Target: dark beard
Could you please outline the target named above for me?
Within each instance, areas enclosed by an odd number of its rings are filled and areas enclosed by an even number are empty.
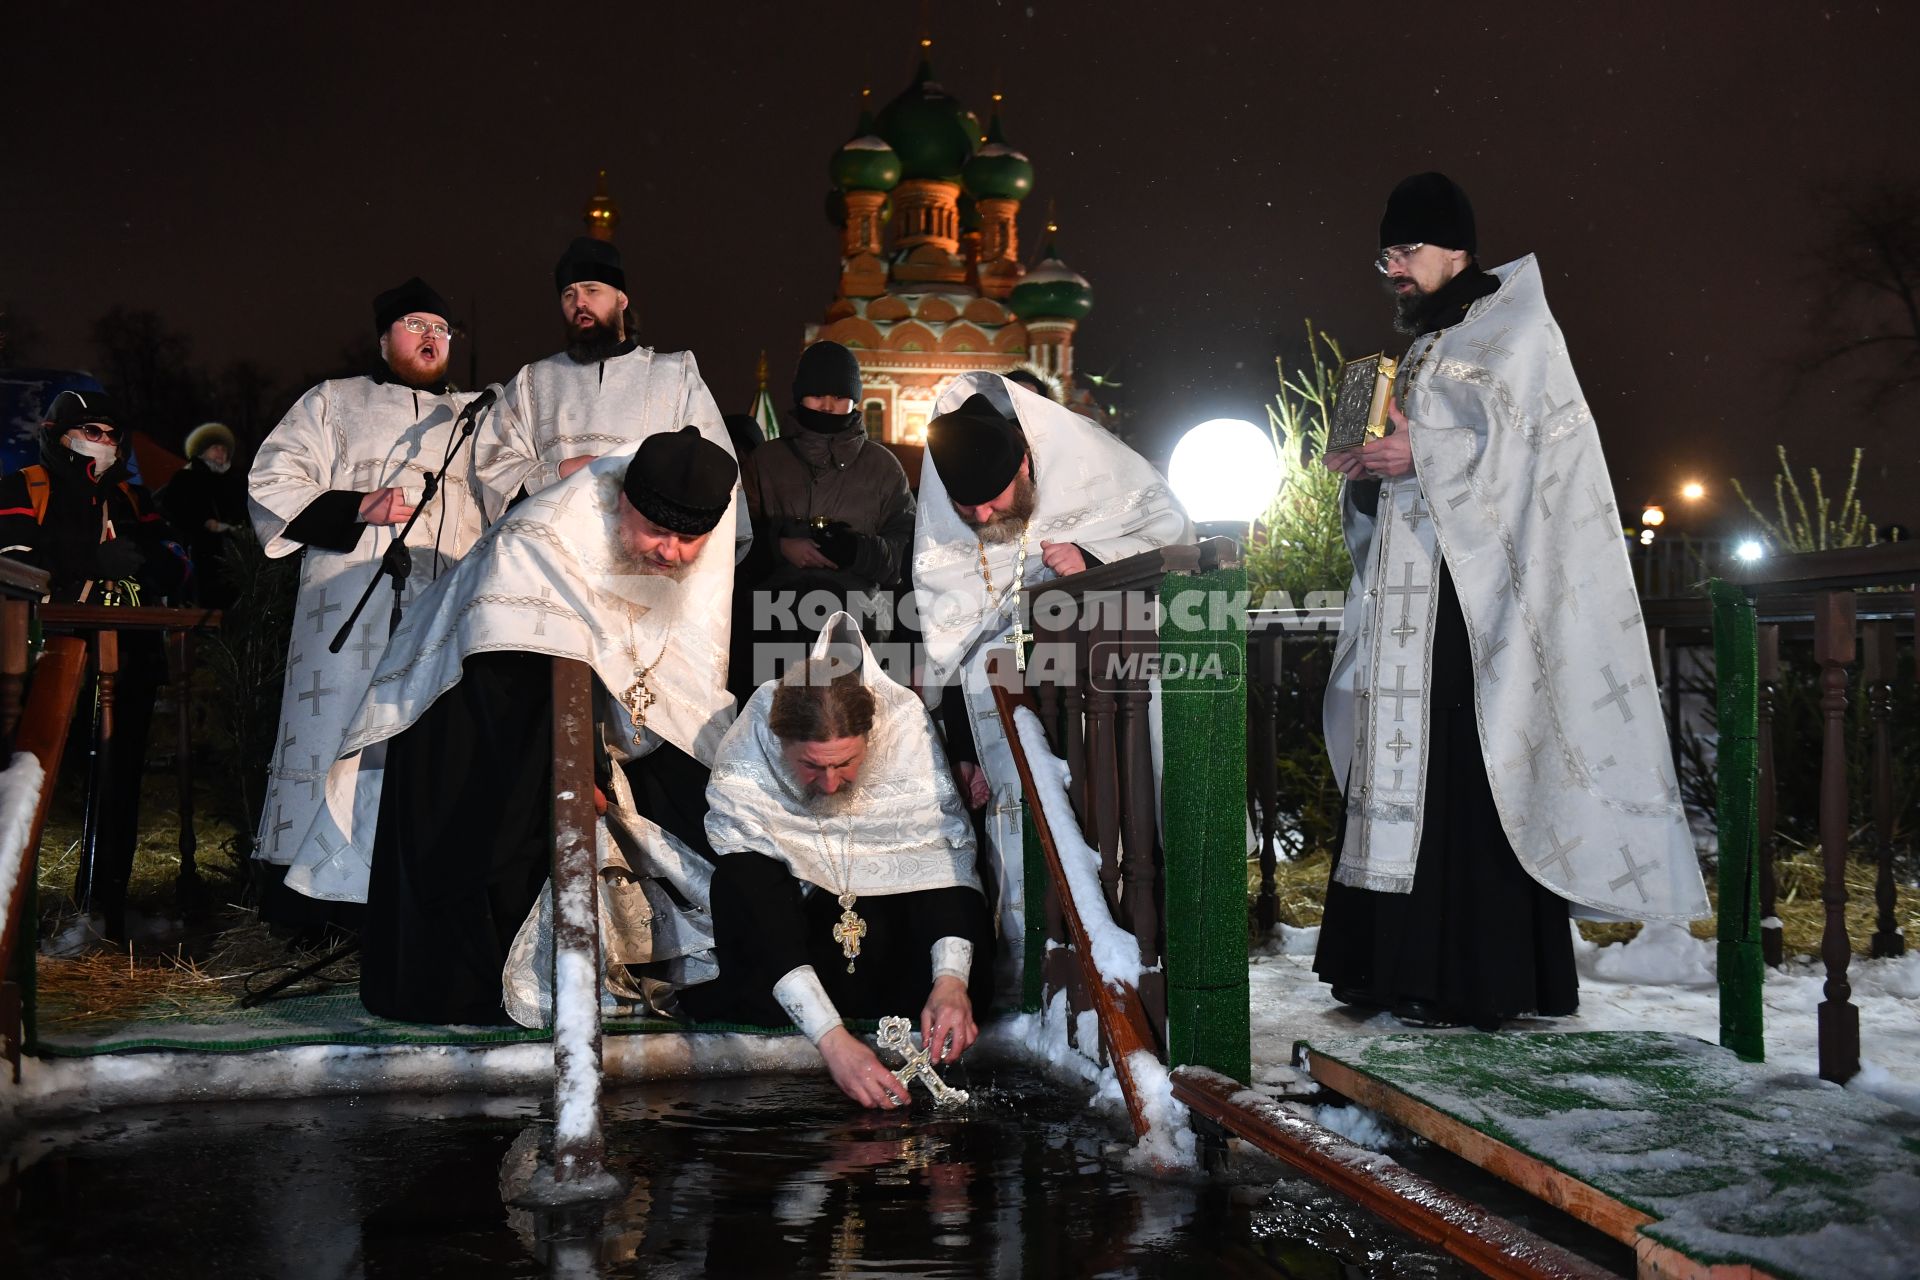
[[[591,328],[584,330],[569,326],[566,353],[574,362],[582,364],[596,363],[620,355],[625,344],[616,326],[596,322]]]
[[[1395,291],[1393,278],[1383,278],[1383,286],[1393,299],[1395,306],[1395,315],[1393,326],[1396,332],[1408,336],[1416,336],[1425,331],[1425,322],[1430,318],[1436,294],[1425,292],[1416,284],[1404,294]]]

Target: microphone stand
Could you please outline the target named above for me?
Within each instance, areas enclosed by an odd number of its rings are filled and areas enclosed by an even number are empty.
[[[402,596],[412,568],[412,558],[406,539],[436,493],[460,448],[474,434],[476,410],[491,402],[492,396],[483,394],[463,408],[456,423],[458,433],[448,450],[439,471],[426,479],[420,501],[400,532],[382,555],[375,574],[368,583],[359,600],[328,646],[330,653],[339,653],[383,576],[391,577],[393,600],[389,623],[389,638],[398,629],[402,614]]]
[[[426,479],[421,500],[397,537],[382,556],[376,571],[354,608],[329,645],[329,651],[338,654],[383,576],[391,576],[394,596],[389,625],[389,638],[397,629],[401,619],[401,597],[411,570],[411,556],[405,539],[438,490],[461,445],[474,433],[477,412],[493,403],[494,395],[484,392],[462,410],[456,422],[457,433],[438,472]],[[358,937],[347,938],[318,959],[298,967],[260,990],[247,993],[238,1003],[241,1008],[253,1008],[358,950],[360,943]]]

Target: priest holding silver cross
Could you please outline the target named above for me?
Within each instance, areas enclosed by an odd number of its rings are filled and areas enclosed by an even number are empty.
[[[904,1104],[906,1087],[841,1020],[918,1013],[925,1052],[934,1064],[954,1061],[972,1044],[992,991],[992,927],[976,870],[974,834],[930,718],[914,693],[885,675],[848,613],[830,619],[807,661],[759,687],[719,747],[708,789],[707,835],[718,858],[710,897],[719,979],[681,993],[683,1007],[701,1020],[798,1027],[815,1043],[844,1093],[866,1107]]]
[[[1496,1027],[1516,1015],[1571,1015],[1579,1002],[1568,915],[1683,920],[1706,914],[1707,900],[1677,784],[1635,588],[1600,441],[1531,255],[1488,271],[1479,267],[1473,211],[1464,192],[1442,174],[1409,177],[1392,192],[1381,224],[1377,267],[1397,305],[1397,327],[1414,338],[1391,389],[1389,434],[1325,459],[1343,477],[1343,525],[1355,568],[1325,702],[1325,741],[1347,802],[1314,968],[1343,1003],[1390,1009],[1408,1025]]]

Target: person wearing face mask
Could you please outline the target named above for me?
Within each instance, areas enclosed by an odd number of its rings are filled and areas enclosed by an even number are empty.
[[[523,367],[505,383],[490,388],[499,398],[481,421],[474,442],[473,475],[490,524],[523,494],[537,494],[603,455],[616,453],[652,434],[696,426],[701,435],[735,456],[728,429],[691,353],[655,351],[638,343],[623,264],[615,245],[579,236],[567,248],[553,269],[566,345],[562,351]],[[743,505],[733,534],[736,561],[745,554],[749,534]]]
[[[66,391],[54,400],[40,434],[41,462],[0,479],[0,552],[51,573],[50,599],[57,602],[161,604],[185,586],[190,572],[185,554],[144,488],[130,482],[123,457],[125,422],[110,398],[101,392]],[[115,943],[126,939],[126,898],[138,828],[141,777],[156,692],[167,676],[164,655],[157,634],[128,632],[121,634],[111,750],[96,799],[99,833],[93,860],[83,858],[74,889],[89,931]],[[91,718],[92,692],[81,699],[79,714]],[[85,943],[85,933],[70,936]]]
[[[197,603],[209,608],[228,608],[235,596],[223,566],[229,537],[247,529],[245,484],[242,475],[231,470],[235,441],[232,431],[220,422],[207,422],[193,430],[184,443],[189,461],[155,497],[168,522],[186,538],[194,569],[194,593]]]
[[[913,535],[916,506],[902,467],[891,451],[867,438],[861,415],[862,379],[856,356],[837,342],[819,342],[804,350],[795,372],[788,430],[743,461],[743,482],[754,528],[756,552],[744,570],[754,582],[751,618],[735,620],[753,626],[758,641],[748,690],[775,676],[782,645],[796,658],[830,615],[843,609],[859,620],[866,635],[883,640],[893,628],[891,603]]]

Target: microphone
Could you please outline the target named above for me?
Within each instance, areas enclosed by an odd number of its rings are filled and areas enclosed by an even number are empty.
[[[498,397],[496,386],[490,386],[477,395],[475,399],[468,403],[461,411],[461,417],[471,419],[494,404]]]

